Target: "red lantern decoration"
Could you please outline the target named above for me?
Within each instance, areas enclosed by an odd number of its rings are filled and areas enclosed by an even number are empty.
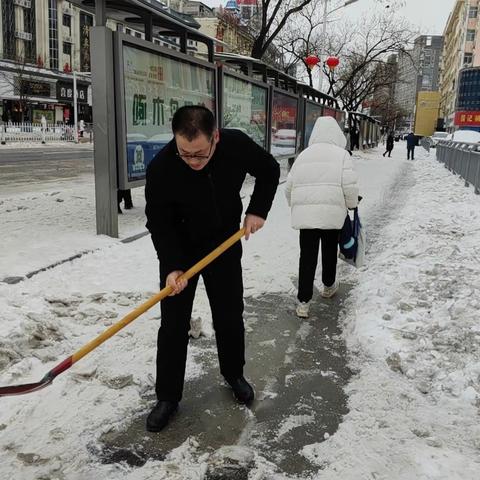
[[[313,55],[310,55],[305,58],[305,62],[310,70],[314,68],[320,61],[320,60],[317,56]]]
[[[325,62],[327,66],[328,66],[330,70],[333,70],[339,65],[340,61],[337,57],[332,56],[332,57],[327,58],[326,62]]]

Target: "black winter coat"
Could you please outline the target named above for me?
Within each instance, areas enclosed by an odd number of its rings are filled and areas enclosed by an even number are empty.
[[[268,153],[241,131],[229,129],[220,131],[220,139],[208,164],[200,171],[192,170],[178,155],[174,139],[158,153],[147,168],[145,188],[147,227],[151,234],[160,264],[161,270],[168,273],[175,270],[185,270],[239,229],[243,207],[240,192],[247,173],[255,177],[255,185],[246,213],[254,214],[266,219],[278,185],[280,171],[278,162]]]
[[[389,150],[393,150],[394,146],[394,139],[393,135],[388,135],[386,142],[386,149]]]

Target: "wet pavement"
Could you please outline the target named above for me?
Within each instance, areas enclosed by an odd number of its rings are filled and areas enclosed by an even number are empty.
[[[62,147],[24,148],[0,150],[0,190],[2,194],[20,193],[24,191],[30,191],[32,187],[41,183],[46,184],[83,177],[89,181],[92,181],[94,169],[93,160],[93,149],[86,147]]]
[[[101,439],[102,449],[96,452],[104,463],[126,462],[132,466],[141,466],[149,459],[162,460],[169,452],[183,444],[189,438],[194,438],[199,444],[199,452],[213,454],[222,446],[235,446],[260,455],[278,467],[278,472],[305,477],[317,470],[300,452],[304,446],[322,441],[335,432],[347,411],[347,398],[343,390],[352,373],[347,366],[345,346],[341,338],[338,318],[350,286],[343,285],[334,299],[322,299],[316,291],[308,320],[298,319],[294,312],[295,300],[292,296],[270,295],[260,299],[246,298],[245,322],[247,333],[247,357],[246,376],[255,385],[256,399],[250,409],[236,403],[230,390],[223,381],[219,373],[214,339],[201,338],[191,341],[201,345],[204,352],[202,360],[206,374],[185,384],[184,398],[177,413],[165,430],[160,433],[148,433],[145,429],[146,415],[155,402],[154,396],[148,399],[144,408],[124,430],[106,433]],[[248,477],[249,461],[231,461],[219,467],[210,461],[207,479],[239,479]]]

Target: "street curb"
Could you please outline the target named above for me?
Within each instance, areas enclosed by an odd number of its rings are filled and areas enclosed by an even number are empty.
[[[32,271],[23,276],[12,276],[4,277],[0,282],[11,285],[17,284],[21,282],[31,278],[36,275],[66,263],[80,258],[88,254],[101,250],[101,248],[90,250],[86,250],[62,260],[56,262],[45,267]],[[131,243],[135,241],[148,235],[149,233],[148,231],[144,231],[120,240],[120,243],[126,244]],[[279,181],[279,186],[287,181],[286,180]],[[245,198],[245,195],[240,198]]]
[[[31,278],[36,275],[66,263],[80,258],[85,255],[99,251],[101,248],[90,250],[86,250],[62,260],[60,260],[45,267],[30,272],[23,276],[11,276],[3,278],[0,282],[11,285],[17,284],[21,282]],[[120,240],[120,242],[125,244],[130,243],[144,237],[150,233],[147,231],[145,231]]]

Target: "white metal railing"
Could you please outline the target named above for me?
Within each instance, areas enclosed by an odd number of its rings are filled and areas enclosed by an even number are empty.
[[[2,145],[10,143],[19,143],[38,142],[42,143],[55,142],[75,142],[74,125],[56,124],[48,124],[44,126],[37,123],[29,123],[25,122],[19,123],[14,123],[10,122],[0,125],[0,139]],[[86,124],[83,138],[88,138],[91,143],[92,140],[91,127]]]

